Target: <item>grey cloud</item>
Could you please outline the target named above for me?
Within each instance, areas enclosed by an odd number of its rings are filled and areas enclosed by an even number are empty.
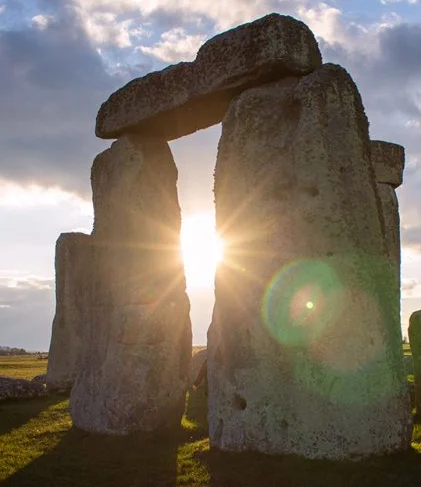
[[[45,350],[48,345],[51,329],[54,294],[53,289],[54,285],[53,280],[34,278],[19,279],[14,287],[10,287],[5,279],[0,279],[0,345],[17,346],[33,350]]]
[[[401,214],[402,231],[401,235],[403,245],[421,251],[421,126],[405,126],[409,120],[421,120],[421,24],[402,23],[382,30],[378,33],[379,53],[375,55],[359,50],[351,50],[342,45],[320,42],[325,61],[341,63],[353,76],[360,90],[370,123],[370,131],[372,139],[381,139],[402,144],[406,151],[406,167],[404,173],[404,185],[398,189]]]
[[[413,278],[411,279],[403,279],[402,282],[402,291],[410,292],[414,290],[415,288],[419,283],[417,279]]]
[[[93,157],[108,146],[109,142],[100,141],[93,136],[96,113],[101,103],[118,87],[127,81],[126,76],[133,73],[109,75],[105,65],[84,31],[77,16],[71,9],[62,8],[48,27],[42,30],[33,27],[17,30],[0,30],[0,65],[8,68],[0,71],[0,145],[2,149],[0,157],[0,177],[21,182],[35,182],[45,185],[57,184],[66,189],[85,195],[89,194],[89,173]]]

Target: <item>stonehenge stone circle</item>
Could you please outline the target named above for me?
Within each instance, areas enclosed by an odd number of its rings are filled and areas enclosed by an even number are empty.
[[[405,158],[404,148],[399,145],[387,142],[375,140],[370,142],[371,157],[374,168],[377,184],[377,188],[384,218],[384,235],[390,263],[392,270],[391,284],[390,288],[391,294],[390,298],[393,305],[393,311],[396,323],[400,326],[400,288],[401,282],[400,273],[401,255],[399,207],[395,189],[402,183]]]
[[[91,236],[81,233],[62,233],[58,239],[56,245],[55,263],[56,277],[56,312],[53,323],[47,370],[47,386],[49,390],[70,391],[79,369],[85,331],[89,324],[89,319],[87,313],[91,305],[89,296],[87,292],[88,279],[90,275],[89,269],[91,261]]]
[[[394,190],[402,181],[403,147],[369,139],[368,124],[360,95],[350,75],[338,65],[323,64],[315,37],[305,23],[274,13],[221,34],[203,44],[193,62],[178,64],[134,80],[111,95],[99,110],[96,123],[97,137],[118,139],[94,160],[91,175],[95,219],[92,235],[80,237],[61,236],[56,250],[57,306],[53,328],[50,378],[65,370],[73,384],[70,406],[74,425],[86,431],[118,435],[166,429],[180,424],[189,380],[192,349],[190,308],[179,244],[181,219],[177,191],[177,170],[167,141],[223,121],[215,172],[216,229],[227,244],[224,261],[215,277],[215,306],[208,334],[209,420],[211,446],[228,451],[256,451],[273,454],[298,454],[309,458],[352,459],[409,449],[412,430],[409,398],[405,380],[398,313],[400,252],[398,208]],[[72,358],[60,363],[60,353],[67,345]]]
[[[400,229],[399,210],[398,201],[396,196],[395,189],[402,184],[405,158],[404,149],[401,145],[375,140],[370,143],[371,157],[375,172],[376,180],[378,184],[378,190],[383,210],[385,225],[385,233],[387,246],[390,257],[398,267],[399,283],[400,286]]]
[[[415,385],[415,406],[417,414],[421,415],[421,311],[416,311],[410,315],[408,332],[412,356],[413,358],[414,379]]]
[[[306,25],[290,17],[272,14],[255,21],[223,33],[206,42],[199,50],[195,61],[191,63],[181,63],[132,81],[112,95],[101,107],[98,114],[96,126],[96,136],[103,138],[115,138],[124,133],[136,130],[160,136],[167,140],[175,139],[220,122],[233,96],[249,87],[293,74],[299,75],[308,73],[321,65],[321,56],[314,36]]]
[[[95,215],[93,238],[96,243],[92,264],[90,323],[80,372],[71,393],[70,408],[74,424],[84,430],[103,433],[126,434],[136,431],[152,431],[169,428],[180,423],[184,409],[192,345],[189,301],[185,291],[186,284],[178,243],[181,219],[176,186],[178,173],[166,141],[135,135],[128,135],[121,138],[95,159],[92,170],[92,184]]]
[[[214,315],[208,334],[209,423],[211,445],[227,451],[253,450],[271,454],[297,454],[312,458],[344,459],[400,450],[408,446],[412,431],[403,366],[399,323],[395,322],[389,303],[390,296],[383,283],[390,284],[390,273],[377,200],[377,189],[371,164],[368,124],[357,88],[345,70],[336,65],[325,65],[305,77],[291,78],[245,91],[232,103],[223,123],[215,173],[216,225],[222,239],[230,243],[216,277]]]

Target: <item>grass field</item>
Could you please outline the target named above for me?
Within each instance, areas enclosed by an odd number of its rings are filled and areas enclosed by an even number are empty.
[[[4,376],[30,380],[35,376],[46,372],[47,364],[47,359],[38,360],[37,355],[23,355],[19,356],[0,356],[0,376]]]
[[[227,487],[293,487],[318,486],[322,487],[409,486],[421,486],[421,423],[415,426],[413,440],[413,448],[407,453],[371,459],[363,462],[333,462],[304,460],[294,456],[273,457],[257,454],[225,454],[210,450],[207,437],[206,400],[203,389],[189,394],[181,428],[165,437],[147,438],[136,435],[118,438],[87,434],[72,428],[68,410],[68,399],[62,396],[51,396],[30,400],[0,404],[0,483],[6,487],[38,486],[43,487],[156,487],[200,486]],[[45,371],[46,362],[28,357],[0,358],[0,375],[10,375],[29,378]]]

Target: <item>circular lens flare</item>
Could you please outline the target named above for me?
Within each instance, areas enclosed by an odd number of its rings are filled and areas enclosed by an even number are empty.
[[[271,335],[281,343],[293,346],[304,346],[312,343],[320,336],[324,329],[336,319],[341,308],[340,300],[342,287],[339,278],[329,264],[323,261],[302,260],[289,264],[274,276],[266,290],[263,301],[262,312],[264,322]]]

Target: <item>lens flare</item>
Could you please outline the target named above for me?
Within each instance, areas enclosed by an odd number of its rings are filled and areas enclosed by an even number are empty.
[[[273,337],[281,343],[291,346],[303,346],[313,343],[321,334],[326,326],[330,324],[337,318],[341,308],[342,285],[337,275],[330,265],[323,261],[302,260],[289,264],[274,276],[266,290],[262,305],[262,314],[265,325]]]

